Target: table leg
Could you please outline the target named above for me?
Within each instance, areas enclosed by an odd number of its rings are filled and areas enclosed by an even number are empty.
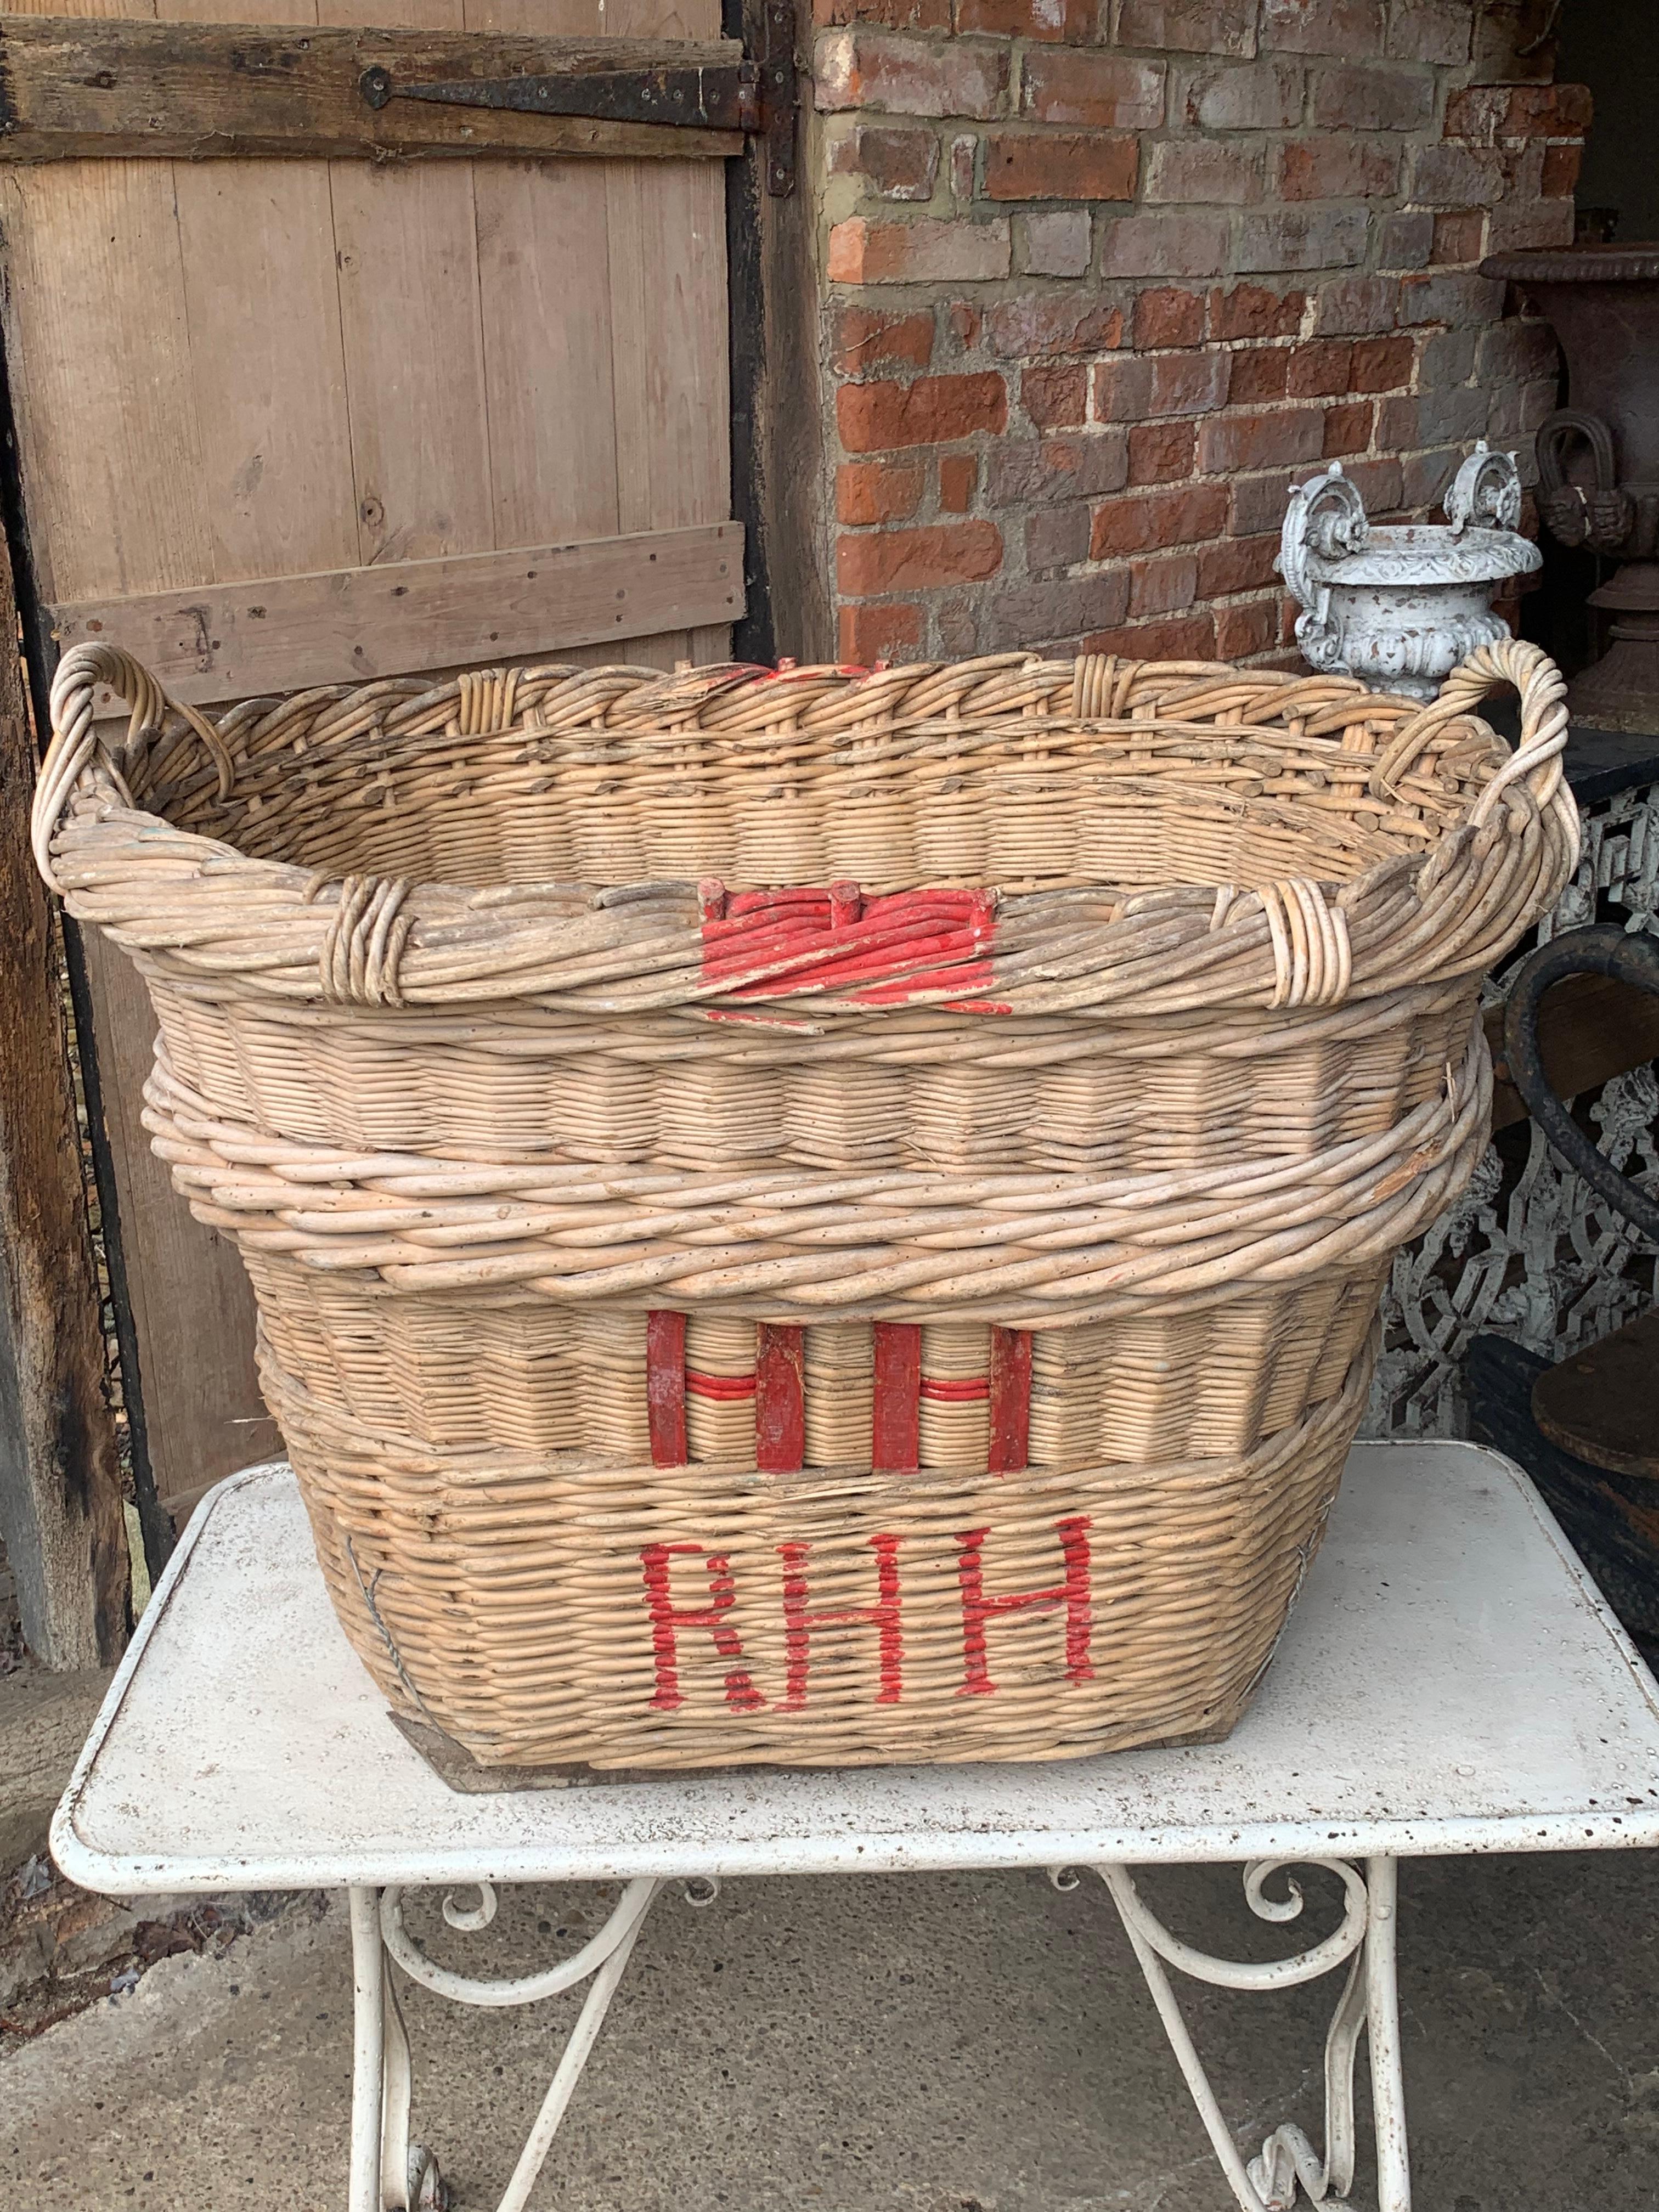
[[[408,2035],[390,1968],[382,1956],[383,2081],[380,2162],[381,2184],[380,2212],[409,2212],[410,2120],[412,2100],[412,2066]]]
[[[1345,1888],[1342,1924],[1321,1943],[1289,1959],[1257,1964],[1218,1959],[1184,1943],[1161,1923],[1142,1901],[1129,1869],[1112,1863],[1096,1867],[1113,1899],[1214,2151],[1242,2212],[1291,2212],[1300,2191],[1317,2204],[1347,2202],[1357,2161],[1352,2076],[1360,2033],[1369,2037],[1376,2139],[1379,2212],[1410,2212],[1410,2190],[1395,1980],[1396,1863],[1390,1858],[1368,1860],[1364,1875],[1345,1861],[1307,1860],[1338,1876]],[[1322,2156],[1300,2127],[1288,2123],[1275,2130],[1248,2166],[1234,2140],[1179,2008],[1165,1965],[1214,1985],[1260,1991],[1316,1979],[1346,1961],[1349,1971],[1327,2036],[1325,2071],[1326,2147]],[[1243,1872],[1247,1903],[1257,1917],[1274,1922],[1293,1921],[1302,1911],[1301,1887],[1287,1875],[1285,1898],[1270,1898],[1263,1885],[1291,1862],[1253,1862]]]
[[[351,1892],[355,1974],[357,1995],[357,2058],[354,2094],[350,2212],[436,2212],[447,2200],[430,2154],[409,2143],[410,2069],[409,2045],[391,1972],[392,1962],[427,1988],[457,2002],[490,2008],[535,2002],[592,1978],[589,1990],[498,2210],[523,2212],[590,2054],[659,1883],[647,1877],[632,1881],[600,1931],[574,1956],[538,1973],[495,1981],[479,1980],[438,1966],[419,1947],[403,1925],[400,1890]],[[452,1895],[443,1899],[443,1917],[451,1928],[474,1933],[495,1919],[497,1897],[492,1884],[479,1882],[477,1905],[463,1907]],[[687,1894],[693,1903],[711,1902],[716,1886],[706,1882]]]
[[[1370,2048],[1378,2172],[1379,2212],[1410,2212],[1411,2191],[1400,2033],[1397,1978],[1397,1861],[1376,1856],[1366,1862],[1371,1915],[1364,1949],[1367,1979],[1367,2029]]]
[[[385,2033],[386,1973],[380,1931],[379,1893],[372,1887],[352,1887],[349,1893],[354,1979],[354,2059],[348,2212],[381,2212],[382,2136],[386,2052]]]

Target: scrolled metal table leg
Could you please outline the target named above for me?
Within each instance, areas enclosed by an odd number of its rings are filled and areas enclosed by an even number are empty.
[[[536,1973],[493,1981],[465,1976],[431,1960],[404,1926],[400,1890],[352,1892],[354,1955],[357,1970],[359,2060],[353,2107],[353,2191],[349,2212],[441,2212],[447,2197],[430,2154],[409,2143],[410,2075],[409,2046],[390,1972],[392,1962],[428,1990],[459,2003],[492,2008],[532,2003],[591,1979],[592,1983],[498,2210],[523,2212],[593,2046],[649,1907],[661,1885],[651,1877],[631,1881],[602,1929],[572,1958]],[[446,1896],[441,1911],[449,1927],[476,1933],[495,1919],[498,1901],[493,1884],[480,1881],[474,1906]],[[717,1885],[708,1884],[692,1902],[710,1902]],[[368,2116],[372,2097],[375,2125],[370,2140]],[[371,2068],[362,2056],[371,2044],[375,2058]],[[375,1985],[368,1986],[371,1948]]]
[[[1345,1906],[1341,1925],[1320,1943],[1288,1959],[1261,1963],[1221,1960],[1186,1944],[1159,1922],[1141,1899],[1129,1869],[1114,1863],[1095,1867],[1112,1896],[1215,2154],[1243,2212],[1291,2212],[1299,2191],[1313,2203],[1345,2203],[1352,2185],[1357,2154],[1353,2077],[1359,2035],[1369,2035],[1376,2119],[1379,2212],[1411,2212],[1395,1976],[1396,1866],[1391,1858],[1370,1859],[1364,1873],[1346,1861],[1255,1861],[1244,1869],[1245,1899],[1256,1917],[1283,1923],[1298,1917],[1304,1906],[1300,1887],[1287,1873],[1285,1899],[1268,1897],[1264,1884],[1293,1863],[1316,1866],[1334,1875],[1344,1886]],[[1261,1991],[1315,1980],[1346,1960],[1349,1971],[1327,2036],[1325,2069],[1325,2149],[1322,2156],[1302,2128],[1288,2123],[1275,2130],[1248,2166],[1233,2139],[1177,2002],[1165,1965],[1216,1986]]]
[[[386,1972],[380,1931],[379,1894],[373,1887],[351,1887],[348,1895],[353,1956],[354,2001],[354,2055],[348,2212],[382,2212],[382,2141],[386,2067],[385,2025]]]
[[[447,2212],[450,2200],[434,2158],[423,2146],[410,2142],[410,2125],[412,2095],[412,2069],[408,2033],[389,1960],[384,1960],[383,2033],[384,2063],[380,2173],[382,2212]]]
[[[1397,1862],[1391,1857],[1375,1857],[1367,1861],[1367,1878],[1370,1900],[1370,1923],[1364,1948],[1367,1980],[1366,2014],[1376,2139],[1379,2212],[1410,2212],[1411,2188],[1399,2021],[1397,1976]]]

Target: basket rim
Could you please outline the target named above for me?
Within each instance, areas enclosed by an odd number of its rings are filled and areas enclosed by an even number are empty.
[[[1522,742],[1424,854],[1396,854],[1340,882],[1300,876],[1256,887],[1176,884],[1118,896],[1105,884],[1005,891],[986,885],[986,925],[952,958],[897,963],[885,1001],[1003,1012],[1158,1012],[1198,1005],[1326,1005],[1486,964],[1552,902],[1577,859],[1577,813],[1560,770],[1567,720],[1563,679],[1539,647],[1507,638],[1471,654],[1429,705],[1369,692],[1357,680],[1188,662],[1137,663],[1087,655],[1069,665],[1020,654],[866,672],[838,668],[574,671],[593,738],[740,740],[788,689],[791,729],[813,723],[850,745],[899,727],[969,732],[975,725],[944,714],[950,697],[990,695],[1000,728],[1168,732],[1183,727],[1179,707],[1231,680],[1241,699],[1306,706],[1310,727],[1282,734],[1250,718],[1203,726],[1206,737],[1318,745],[1344,702],[1364,702],[1367,720],[1395,725],[1379,755],[1350,757],[1376,790],[1405,774],[1492,688],[1512,684],[1522,696]],[[53,689],[53,736],[35,799],[33,846],[42,873],[76,914],[171,972],[251,996],[374,1008],[527,1001],[618,1013],[682,1006],[719,1014],[760,991],[779,1014],[804,1002],[815,1014],[872,1010],[875,994],[847,988],[827,948],[767,944],[711,975],[703,952],[709,890],[682,879],[605,887],[574,882],[483,890],[362,876],[328,877],[175,825],[136,804],[120,763],[166,757],[153,743],[176,714],[212,759],[225,797],[234,775],[225,738],[324,696],[357,707],[392,694],[418,708],[506,690],[537,672],[476,672],[434,688],[407,678],[242,702],[214,726],[193,708],[176,706],[121,648],[94,644],[66,654]],[[94,725],[93,695],[107,683],[132,704],[126,745],[112,753]],[[1069,677],[1079,714],[1014,716],[1000,703]],[[622,720],[594,725],[592,710],[604,701],[627,702]]]

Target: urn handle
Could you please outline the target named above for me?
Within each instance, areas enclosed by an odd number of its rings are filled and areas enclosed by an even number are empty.
[[[1507,531],[1516,530],[1521,518],[1522,487],[1514,454],[1501,451],[1493,452],[1482,439],[1460,467],[1444,499],[1444,512],[1455,538],[1474,523]]]
[[[1333,562],[1364,549],[1370,531],[1358,489],[1345,477],[1340,462],[1332,462],[1326,474],[1292,489],[1282,528],[1277,567],[1304,611],[1296,623],[1296,636],[1310,666],[1330,670],[1340,662],[1341,631],[1329,619],[1329,586],[1314,574],[1314,562]]]
[[[1607,423],[1593,413],[1570,408],[1555,410],[1540,426],[1536,437],[1541,514],[1559,543],[1571,548],[1588,544],[1593,550],[1613,554],[1624,544],[1632,525],[1632,506],[1628,495],[1618,484],[1612,434]],[[1587,447],[1594,481],[1589,490],[1568,476],[1568,458],[1579,445]]]

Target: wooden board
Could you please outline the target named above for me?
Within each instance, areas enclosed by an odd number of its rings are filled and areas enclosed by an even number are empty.
[[[743,58],[741,46],[727,42],[507,36],[460,31],[459,3],[435,15],[433,28],[316,28],[302,40],[263,26],[282,22],[281,1],[261,9],[261,29],[222,20],[235,9],[191,9],[189,30],[177,21],[16,15],[0,27],[1,161],[31,164],[104,156],[198,161],[238,155],[288,159],[560,155],[647,159],[720,159],[743,151],[738,129],[544,114],[394,97],[377,109],[364,98],[360,82],[370,67],[385,66],[394,83],[432,84],[547,74],[576,81],[616,71],[732,72]],[[352,11],[337,7],[330,14],[349,24]],[[363,25],[390,10],[365,9]],[[288,20],[315,25],[316,14]]]
[[[471,658],[508,658],[733,621],[742,611],[742,528],[728,523],[552,547],[361,567],[320,574],[267,578],[236,586],[83,602],[50,610],[60,647],[92,640],[117,642],[137,655],[175,697],[195,703],[464,664]]]
[[[1567,1357],[1538,1379],[1532,1392],[1531,1411],[1543,1435],[1560,1449],[1605,1471],[1659,1482],[1659,1311],[1650,1311],[1596,1343]],[[1656,1528],[1659,1528],[1659,1490],[1650,1501]]]

